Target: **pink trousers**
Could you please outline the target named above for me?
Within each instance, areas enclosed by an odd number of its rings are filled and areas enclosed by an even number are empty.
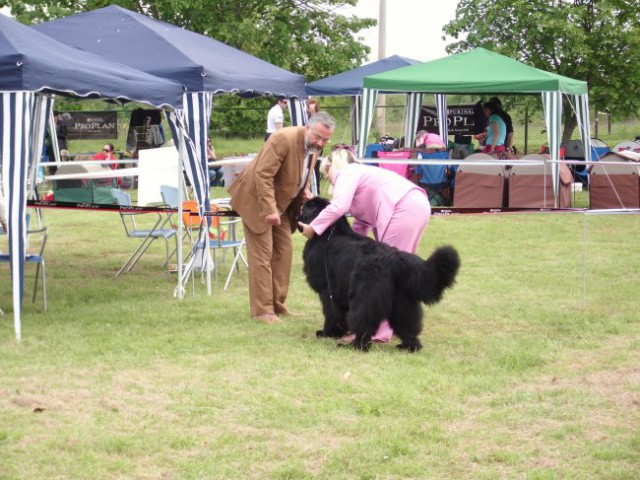
[[[406,252],[415,253],[422,235],[428,224],[430,219],[431,209],[428,197],[423,193],[417,190],[413,190],[400,200],[396,206],[394,213],[383,236],[377,240]],[[393,332],[387,320],[384,320],[371,340],[382,342],[387,342],[391,339]]]

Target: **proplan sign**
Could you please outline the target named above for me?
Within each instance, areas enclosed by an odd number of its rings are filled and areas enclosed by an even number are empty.
[[[117,124],[117,112],[113,111],[103,111],[91,112],[83,111],[81,112],[75,111],[61,113],[60,117],[61,121],[65,121],[68,129],[68,139],[118,139]]]
[[[458,105],[456,106],[448,106],[448,113],[447,117],[448,127],[448,133],[451,135],[474,135],[474,105]],[[431,133],[439,133],[439,126],[437,114],[435,107],[424,107],[423,105],[417,129],[420,130],[425,130]]]

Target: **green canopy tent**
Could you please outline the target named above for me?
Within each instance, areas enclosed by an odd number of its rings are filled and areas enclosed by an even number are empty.
[[[574,107],[585,152],[590,152],[590,133],[587,83],[534,68],[510,58],[482,48],[476,49],[427,62],[365,77],[363,81],[363,112],[360,124],[358,155],[363,157],[378,92],[408,93],[414,96],[414,101],[408,104],[415,106],[416,111],[407,116],[414,124],[410,130],[415,132],[423,93],[435,94],[441,137],[447,139],[446,94],[494,94],[498,93],[521,94],[542,94],[551,160],[559,160],[561,132],[562,95],[566,95]],[[552,163],[555,190],[557,193],[558,163]]]

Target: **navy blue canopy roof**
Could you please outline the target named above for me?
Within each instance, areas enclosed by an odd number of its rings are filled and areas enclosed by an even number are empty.
[[[421,62],[400,56],[395,55],[390,57],[329,77],[307,84],[306,89],[308,95],[323,96],[356,96],[362,94],[362,88],[363,78],[367,76],[400,68],[421,63]]]
[[[304,76],[295,74],[206,36],[127,10],[115,5],[36,25],[33,28],[71,46],[88,51],[154,75],[174,80],[185,86],[189,92],[236,93],[245,96],[269,94],[305,98]]]
[[[61,43],[6,16],[0,14],[0,91],[33,91],[91,98],[103,98],[148,103],[156,107],[181,107],[184,88],[178,83],[156,77],[123,65],[113,63],[93,54],[83,52]]]

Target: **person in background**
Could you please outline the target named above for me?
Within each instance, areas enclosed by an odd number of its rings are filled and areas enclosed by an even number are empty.
[[[284,113],[283,109],[288,107],[288,103],[287,98],[283,96],[278,96],[276,102],[268,112],[266,133],[264,138],[265,143],[271,135],[276,131],[284,127]]]
[[[94,155],[93,160],[119,160],[115,153],[115,148],[113,144],[108,143],[103,146],[102,151]],[[97,182],[105,185],[111,183],[114,179],[104,179],[104,181],[99,181]],[[117,170],[118,166],[117,162],[109,165],[112,170]],[[122,178],[118,177],[116,180],[116,184],[121,187],[122,184]]]
[[[502,109],[502,104],[498,97],[493,97],[488,100],[494,103],[497,107],[496,113],[501,117],[504,122],[506,126],[506,136],[504,144],[505,144],[506,152],[513,153],[513,140],[514,132],[512,120],[510,116],[507,112]]]
[[[498,108],[496,104],[492,102],[486,102],[483,106],[485,115],[488,119],[488,124],[485,137],[485,146],[482,153],[489,153],[500,152],[504,153],[506,151],[504,143],[506,136],[506,124],[497,113]]]
[[[208,169],[209,183],[211,187],[215,187],[222,186],[222,178],[223,174],[221,166],[209,166]],[[211,142],[210,138],[207,138],[207,158],[208,162],[215,161],[217,160],[216,154]]]
[[[309,120],[312,117],[320,111],[320,107],[319,102],[315,99],[312,98],[307,100],[307,116]]]
[[[329,181],[334,189],[331,202],[310,224],[298,223],[304,236],[310,239],[316,234],[321,235],[342,216],[350,212],[354,219],[352,227],[355,232],[366,236],[371,229],[376,240],[406,252],[415,253],[422,235],[430,220],[431,208],[429,200],[424,190],[410,181],[392,171],[357,163],[354,154],[346,149],[335,150],[323,160],[320,168],[321,172]],[[388,342],[394,334],[389,324],[385,319],[372,339],[379,342]]]
[[[312,117],[320,111],[320,107],[319,102],[315,99],[307,99],[307,117],[309,121]],[[314,169],[315,178],[316,184],[316,192],[320,193],[320,172],[319,170],[320,162],[316,162]],[[322,156],[322,151],[318,153]]]
[[[114,145],[109,143],[104,145],[101,152],[94,155],[93,160],[119,160],[115,153],[115,149]],[[117,169],[118,165],[117,163],[108,165],[113,169]]]
[[[58,155],[55,153],[52,138],[51,140],[49,129],[46,130],[45,144],[46,150],[47,161],[52,163],[57,161],[59,155],[61,157],[68,154],[67,145],[68,128],[65,122],[61,120],[59,111],[54,110],[53,115],[55,126],[55,132],[58,145]],[[58,167],[52,166],[48,168],[48,173],[51,175],[56,173]]]
[[[282,128],[271,135],[251,163],[247,165],[228,189],[231,198],[230,205],[241,216],[248,254],[250,314],[255,321],[271,324],[282,322],[278,316],[296,316],[285,304],[288,292],[293,250],[291,235],[296,228],[296,223],[303,201],[311,197],[309,186],[312,171],[319,152],[329,141],[335,129],[335,120],[328,113],[320,112],[311,118],[307,126]]]
[[[67,140],[68,134],[68,127],[66,122],[61,120],[60,115],[58,111],[54,110],[53,114],[56,127],[56,134],[58,145],[59,151],[68,150],[68,144]],[[67,116],[70,114],[64,114]]]
[[[445,149],[446,147],[440,135],[428,132],[424,130],[421,130],[417,132],[415,140],[415,148],[421,148],[437,150]]]

